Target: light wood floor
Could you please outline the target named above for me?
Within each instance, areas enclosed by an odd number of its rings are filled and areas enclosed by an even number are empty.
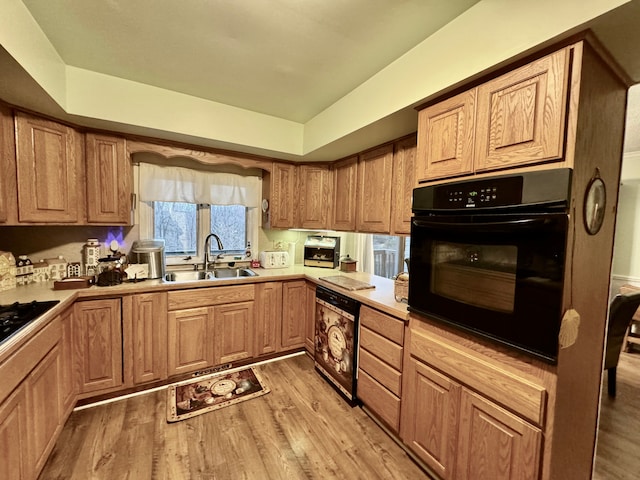
[[[313,369],[313,362],[305,355],[257,366],[271,390],[269,394],[180,422],[167,424],[165,408],[166,394],[164,390],[108,404],[74,412],[68,421],[39,479],[129,479],[133,480],[160,479],[166,480],[287,479],[423,479],[429,478],[384,431],[379,428],[360,408],[350,408]]]
[[[630,353],[621,353],[617,375],[617,393],[615,398],[608,397],[607,393],[606,372],[603,379],[602,390],[601,409],[595,467],[594,480],[636,480],[640,478],[640,349],[635,347],[634,351]]]

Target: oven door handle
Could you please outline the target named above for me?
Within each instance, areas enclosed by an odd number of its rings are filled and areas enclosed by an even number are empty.
[[[479,229],[490,229],[494,230],[505,229],[513,230],[516,229],[527,229],[544,225],[548,225],[552,220],[547,217],[541,217],[537,218],[529,218],[514,220],[491,222],[471,222],[457,223],[433,221],[415,218],[413,220],[413,224],[417,227],[427,228],[437,230],[457,231],[470,228]]]

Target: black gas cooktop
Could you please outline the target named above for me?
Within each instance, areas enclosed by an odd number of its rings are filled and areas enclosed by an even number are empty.
[[[0,306],[0,342],[2,342],[14,334],[19,330],[57,304],[60,301],[57,300],[53,301],[33,301],[29,303],[14,303],[10,305]]]

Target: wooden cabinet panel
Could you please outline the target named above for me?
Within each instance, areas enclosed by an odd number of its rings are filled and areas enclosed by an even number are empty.
[[[126,153],[125,139],[116,137],[94,134],[86,134],[85,138],[86,160],[86,171],[87,219],[88,223],[97,223],[115,225],[127,225],[131,223],[132,167]]]
[[[306,293],[306,285],[304,280],[291,281],[283,282],[283,302],[282,325],[280,343],[284,351],[305,346],[306,328],[306,312],[307,302],[304,301]]]
[[[355,231],[356,227],[356,205],[357,187],[358,159],[355,155],[354,157],[337,162],[332,166],[333,184],[332,228],[336,230]]]
[[[37,472],[41,470],[55,442],[57,435],[63,424],[63,406],[58,391],[61,380],[60,376],[61,368],[60,363],[61,359],[59,346],[57,344],[42,360],[30,374],[26,381],[27,402],[29,414],[28,423],[30,442],[31,462]]]
[[[399,319],[392,317],[365,305],[362,305],[360,311],[360,324],[394,342],[402,346],[404,342],[404,336],[405,322]]]
[[[15,144],[13,115],[11,110],[3,105],[0,105],[0,168],[2,172],[0,179],[0,223],[8,222],[13,223],[17,222],[16,185]]]
[[[403,347],[390,341],[365,327],[361,325],[360,332],[360,347],[365,349],[393,367],[398,370],[402,370],[402,365]]]
[[[391,225],[391,234],[400,235],[410,235],[412,211],[412,193],[416,184],[415,165],[415,160],[417,147],[416,144],[417,141],[415,135],[394,143],[393,170],[392,198]]]
[[[416,163],[416,170],[417,182],[421,182],[441,178],[460,175],[473,172],[473,151],[476,90],[474,89],[445,100],[420,111],[418,115],[418,139]]]
[[[299,216],[296,226],[303,228],[316,229],[325,229],[329,227],[330,207],[331,179],[329,167],[325,165],[301,165],[298,169],[298,177],[299,181],[297,191],[298,194]]]
[[[167,374],[167,294],[164,292],[139,294],[123,298],[124,326],[125,364],[127,381],[133,384],[138,384],[165,379]]]
[[[305,338],[305,347],[308,353],[314,356],[315,348],[315,315],[316,311],[315,309],[316,285],[311,282],[306,282],[306,307]]]
[[[121,308],[120,299],[103,299],[97,300],[77,302],[74,306],[74,321],[73,326],[74,348],[74,355],[78,367],[75,373],[79,383],[78,392],[85,393],[121,386],[123,382],[122,362],[123,356],[122,343]]]
[[[356,209],[357,230],[361,232],[378,233],[388,233],[390,230],[393,157],[393,145],[386,145],[361,155],[358,164],[358,187]]]
[[[255,307],[256,311],[255,332],[255,354],[259,355],[275,353],[279,350],[278,342],[280,337],[282,313],[282,282],[268,282],[256,285],[256,296]]]
[[[255,287],[252,285],[239,285],[225,286],[210,288],[202,288],[174,291],[168,292],[168,310],[174,310],[195,308],[212,305],[219,305],[254,300],[255,296]]]
[[[456,455],[457,423],[461,387],[455,382],[412,357],[408,357],[408,362],[405,364],[401,429],[400,434],[402,439],[416,455],[438,474],[443,479],[454,478],[453,473]],[[477,478],[495,478],[478,476]]]
[[[563,151],[566,96],[568,87],[569,57],[568,50],[564,49],[542,58],[479,86],[477,100],[477,126],[475,144],[475,161],[476,171],[482,171],[561,158]]]
[[[21,384],[4,402],[0,403],[0,451],[2,451],[2,460],[0,464],[0,479],[31,479],[34,475],[30,455],[30,446],[28,441],[27,408],[27,398],[25,392],[24,384]]]
[[[253,302],[244,302],[227,305],[214,307],[215,352],[214,352],[215,364],[228,363],[253,357],[253,342],[254,306]]]
[[[269,175],[270,187],[269,228],[290,228],[295,227],[295,209],[297,205],[296,184],[296,165],[274,162],[272,170]]]
[[[76,397],[75,384],[73,373],[74,358],[73,357],[73,338],[72,334],[73,322],[73,308],[70,308],[61,315],[61,335],[60,348],[61,366],[59,390],[63,409],[63,418],[67,418],[74,406]]]
[[[168,376],[185,373],[209,367],[214,364],[213,307],[204,307],[168,312]]]
[[[381,360],[371,353],[364,349],[360,349],[358,363],[360,368],[366,372],[369,372],[379,383],[385,387],[392,393],[399,397],[401,393],[402,373]]]
[[[18,193],[18,209],[20,222],[51,223],[78,223],[84,211],[81,207],[84,203],[84,181],[81,154],[82,137],[70,127],[19,112],[15,112],[17,181]]]
[[[541,431],[512,414],[474,393],[464,389],[462,393],[456,478],[467,479],[489,478],[499,480],[532,480],[538,478],[539,462],[542,437]]]
[[[358,377],[357,392],[358,398],[374,411],[394,432],[398,432],[400,417],[400,401],[399,397],[395,396],[364,371],[360,369]]]

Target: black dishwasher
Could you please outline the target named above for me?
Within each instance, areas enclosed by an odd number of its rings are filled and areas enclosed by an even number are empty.
[[[318,286],[316,290],[315,323],[315,366],[322,376],[332,384],[353,407],[357,403],[356,386],[358,342],[358,319],[360,307],[359,302],[322,286]]]

